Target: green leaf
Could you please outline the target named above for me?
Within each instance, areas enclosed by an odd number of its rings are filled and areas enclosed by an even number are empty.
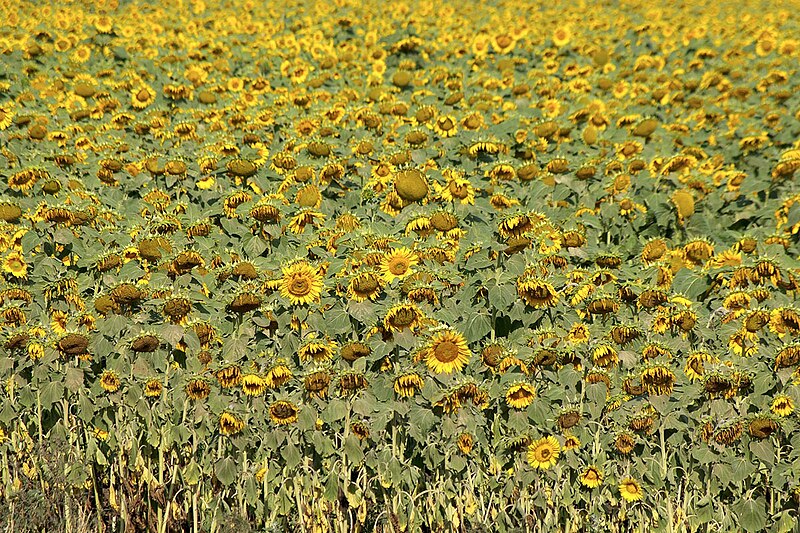
[[[231,485],[236,480],[237,474],[237,469],[236,462],[230,457],[225,457],[216,463],[215,473],[220,482],[227,486]]]
[[[64,387],[60,381],[52,381],[47,383],[41,388],[40,399],[43,409],[49,409],[53,404],[61,399],[63,395]]]
[[[183,471],[182,475],[185,482],[190,485],[196,485],[200,481],[202,473],[200,468],[196,461],[193,459],[187,466]]]
[[[345,441],[344,446],[344,453],[349,462],[356,466],[364,460],[364,454],[361,448],[360,442],[358,438],[350,434]]]
[[[736,502],[732,507],[738,519],[738,523],[744,531],[751,532],[759,532],[764,531],[767,523],[767,515],[763,501],[759,500],[753,500],[747,499]]]

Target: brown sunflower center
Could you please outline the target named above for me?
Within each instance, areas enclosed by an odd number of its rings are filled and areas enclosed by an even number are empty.
[[[439,362],[448,363],[456,360],[459,354],[459,348],[454,342],[447,340],[438,343],[434,349],[434,356]]]
[[[393,258],[389,265],[389,271],[394,275],[398,276],[406,273],[410,265],[408,261],[404,258]]]
[[[540,447],[536,453],[538,462],[546,462],[551,458],[553,454],[552,450],[548,447]]]
[[[515,401],[531,399],[532,395],[528,390],[520,388],[511,393],[510,399]]]
[[[273,406],[272,412],[275,417],[279,419],[284,420],[292,417],[296,414],[294,409],[291,405],[285,404],[278,404]]]
[[[378,288],[378,284],[376,279],[371,276],[366,276],[368,277],[357,278],[354,284],[354,289],[359,293],[366,294],[370,294]]]
[[[455,197],[461,199],[465,199],[468,195],[468,189],[466,186],[457,184],[456,182],[450,182],[448,186],[450,193]]]
[[[504,34],[497,37],[496,41],[499,46],[504,49],[508,47],[513,41],[511,37],[507,35]]]
[[[311,285],[309,280],[304,277],[295,277],[290,281],[288,289],[291,294],[295,296],[304,296],[310,293],[311,289]]]
[[[143,102],[144,102],[148,100],[150,96],[149,92],[145,89],[141,89],[137,94],[136,97],[138,101]]]

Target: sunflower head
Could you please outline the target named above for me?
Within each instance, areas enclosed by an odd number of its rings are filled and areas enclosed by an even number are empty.
[[[533,468],[543,469],[547,469],[556,464],[559,456],[561,448],[557,439],[553,435],[536,440],[528,446],[527,459]]]
[[[429,369],[436,374],[443,373],[449,374],[460,371],[464,368],[469,361],[471,354],[465,338],[458,332],[449,328],[445,328],[434,333],[430,338],[424,349],[422,354]]]
[[[305,261],[298,261],[282,269],[283,275],[281,279],[280,290],[281,296],[288,300],[293,305],[303,305],[318,301],[322,293],[324,286],[323,280],[318,270]]]

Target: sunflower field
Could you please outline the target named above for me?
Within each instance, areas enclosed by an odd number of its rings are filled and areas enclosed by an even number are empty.
[[[0,532],[268,532],[339,533],[585,531],[792,531],[800,528],[800,303],[800,2],[766,0],[654,3],[625,0],[557,2],[502,0],[454,4],[425,1],[90,0],[0,1],[0,311]]]

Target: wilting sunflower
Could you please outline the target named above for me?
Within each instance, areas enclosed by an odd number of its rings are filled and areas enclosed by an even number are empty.
[[[225,412],[220,416],[219,423],[220,434],[228,436],[233,435],[240,432],[244,428],[245,422],[229,412]]]
[[[457,446],[460,452],[465,455],[469,455],[474,445],[474,437],[469,433],[464,432],[460,434],[457,440]]]
[[[454,372],[461,371],[468,362],[471,355],[466,339],[458,332],[451,329],[445,329],[434,333],[423,351],[423,356],[428,367],[433,373],[443,373],[450,374]]]
[[[121,381],[119,376],[117,372],[112,370],[106,370],[101,374],[100,385],[106,392],[112,393],[117,391],[121,385]]]
[[[248,396],[260,396],[266,391],[267,387],[266,379],[257,374],[245,374],[241,380],[241,386],[244,393]]]
[[[581,447],[581,441],[577,436],[567,433],[564,436],[564,445],[563,447],[565,452],[576,450]]]
[[[408,302],[402,302],[392,306],[388,311],[384,319],[384,327],[390,332],[399,332],[407,329],[414,331],[420,324],[423,315],[421,310],[414,303]]]
[[[602,470],[594,465],[590,465],[583,470],[579,477],[580,483],[584,486],[591,489],[598,487],[602,484],[604,478],[604,474]]]
[[[317,339],[311,339],[298,348],[297,352],[298,356],[301,361],[307,361],[312,359],[318,362],[327,361],[333,358],[335,351],[337,347],[335,343],[330,342]]]
[[[528,305],[535,308],[553,307],[558,301],[559,297],[553,285],[542,279],[533,277],[521,276],[516,281],[517,292],[520,298]]]
[[[748,426],[748,433],[754,438],[762,440],[767,438],[781,429],[780,423],[780,419],[774,415],[768,414],[759,414],[752,418]]]
[[[518,409],[523,409],[529,406],[533,401],[536,396],[536,390],[534,386],[528,383],[518,383],[510,386],[505,395],[506,403],[513,408]]]
[[[528,446],[527,459],[533,468],[547,469],[556,464],[558,458],[560,453],[560,446],[558,440],[553,435],[539,439]]]
[[[27,265],[22,255],[18,251],[13,250],[4,258],[2,267],[3,271],[17,278],[25,278],[27,274]]]
[[[283,275],[281,281],[280,290],[281,296],[289,300],[292,305],[302,305],[314,302],[318,302],[324,286],[322,278],[317,270],[305,261],[299,261],[287,267],[282,268]]]
[[[626,477],[620,481],[619,487],[620,494],[623,499],[628,502],[638,501],[643,499],[643,492],[640,484],[634,479],[630,477]]]
[[[282,400],[279,400],[270,405],[269,410],[270,419],[276,424],[281,425],[286,425],[291,424],[297,421],[299,410],[299,408],[291,402]]]
[[[154,378],[147,381],[144,390],[144,395],[147,397],[156,397],[160,396],[163,390],[163,385],[160,380]]]
[[[381,280],[374,272],[362,272],[350,279],[347,290],[347,297],[357,302],[362,302],[368,299],[374,301],[378,296],[381,290]]]
[[[204,379],[196,379],[187,383],[185,390],[186,394],[190,399],[195,401],[204,399],[208,397],[210,393],[210,386]]]
[[[782,393],[774,398],[771,404],[771,412],[779,416],[784,417],[791,415],[794,410],[794,403],[791,397]]]
[[[385,282],[390,283],[395,279],[402,279],[409,275],[413,272],[413,267],[419,263],[419,258],[417,254],[407,248],[403,247],[398,249],[393,250],[384,254],[380,264],[380,271]]]
[[[267,371],[264,377],[265,383],[268,388],[273,389],[279,388],[293,377],[293,374],[290,368],[282,361],[279,361]]]
[[[424,380],[419,374],[412,372],[413,373],[408,373],[397,376],[394,380],[394,390],[399,397],[412,397],[424,387]]]

